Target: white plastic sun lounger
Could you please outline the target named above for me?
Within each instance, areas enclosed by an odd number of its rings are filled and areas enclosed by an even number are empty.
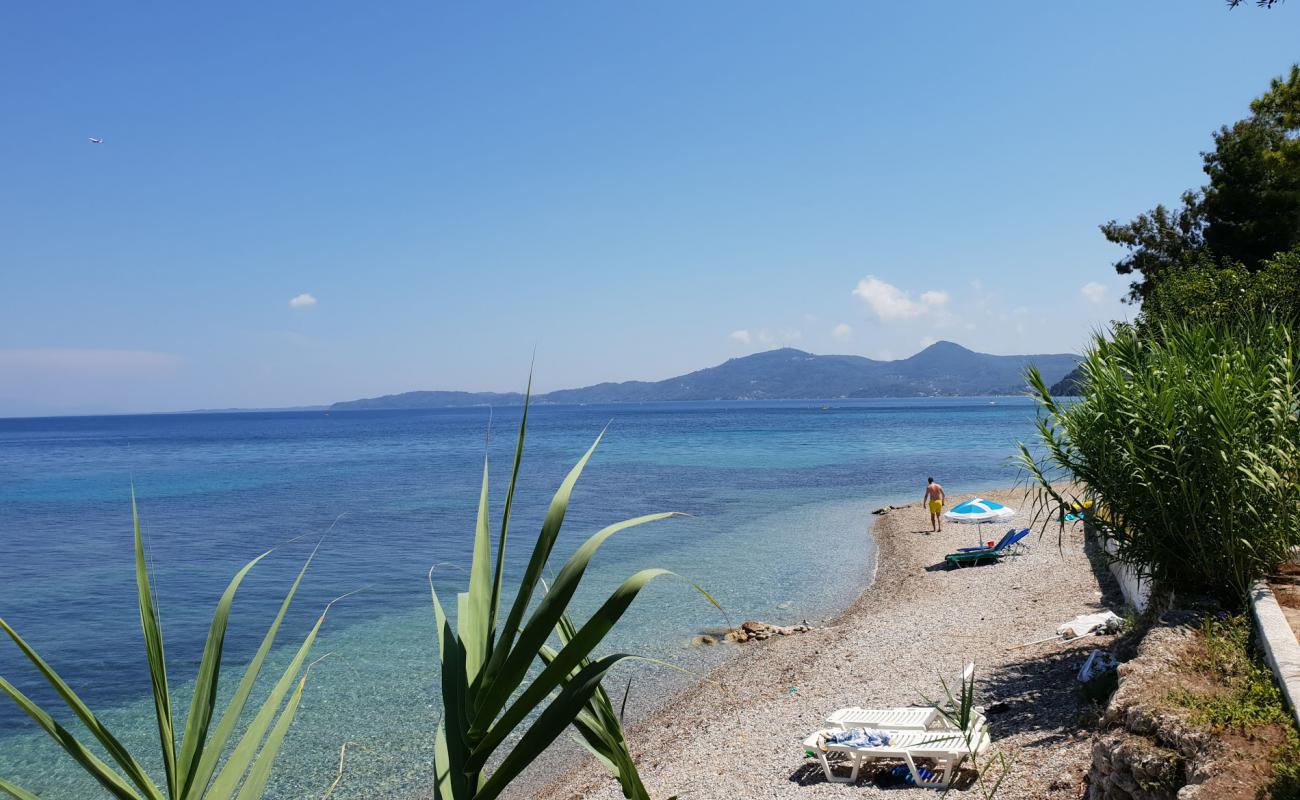
[[[868,709],[852,707],[839,709],[827,716],[823,724],[841,730],[857,728],[869,728],[898,731],[919,731],[949,730],[951,727],[939,712],[932,707],[902,707],[882,709]]]
[[[856,782],[862,764],[878,760],[901,760],[906,764],[915,785],[922,788],[947,789],[961,764],[973,752],[977,755],[987,749],[989,741],[985,720],[982,715],[975,715],[971,721],[972,736],[969,745],[963,732],[954,730],[934,731],[882,731],[890,736],[890,745],[858,747],[823,743],[823,736],[836,731],[818,731],[811,734],[803,741],[804,748],[818,758],[828,782],[851,783]],[[827,756],[836,753],[845,755],[851,773],[846,777],[837,777]],[[934,776],[928,779],[917,766],[917,759],[931,760]]]
[[[856,707],[842,708],[833,712],[825,718],[824,725],[845,730],[852,728],[873,728],[886,730],[917,731],[951,730],[952,726],[935,708],[927,706],[872,709]],[[974,673],[974,663],[968,663],[958,678],[956,686],[950,684],[949,689],[956,692],[959,686],[970,681]]]

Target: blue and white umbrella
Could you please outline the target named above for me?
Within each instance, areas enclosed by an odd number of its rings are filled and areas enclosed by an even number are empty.
[[[981,525],[987,522],[1005,522],[1015,517],[1016,511],[993,501],[977,497],[961,503],[944,513],[944,518],[950,521],[963,524],[976,524]],[[982,528],[980,528],[980,538],[983,542]]]

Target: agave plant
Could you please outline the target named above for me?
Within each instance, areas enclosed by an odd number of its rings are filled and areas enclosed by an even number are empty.
[[[577,741],[611,772],[619,782],[625,797],[629,800],[649,800],[649,795],[642,782],[627,742],[623,726],[623,720],[631,685],[630,678],[619,708],[616,712],[612,699],[602,685],[598,686],[574,719],[573,724],[580,734]],[[566,613],[556,625],[556,634],[562,646],[568,645],[576,635],[577,628]],[[544,664],[552,664],[559,652],[545,644],[538,653]],[[570,678],[576,677],[578,673],[593,662],[589,657],[584,657],[570,672]]]
[[[994,800],[1006,779],[1011,773],[1012,763],[999,751],[992,752],[984,762],[980,762],[980,740],[988,735],[972,724],[980,712],[976,707],[976,682],[974,669],[959,676],[959,685],[955,693],[947,680],[939,676],[945,698],[938,702],[927,700],[926,704],[937,711],[951,729],[960,732],[959,736],[967,750],[975,775],[975,786],[984,800]]]
[[[526,401],[515,448],[514,461],[500,525],[495,564],[491,553],[488,501],[488,466],[485,458],[468,591],[458,594],[454,626],[430,583],[439,636],[443,715],[435,739],[436,792],[439,800],[487,800],[494,798],[573,722],[584,735],[593,729],[590,702],[601,690],[601,679],[618,663],[632,656],[620,652],[591,660],[589,656],[648,582],[670,572],[653,568],[640,571],[625,580],[581,627],[569,626],[559,650],[548,648],[547,640],[562,620],[592,557],[608,538],[629,528],[677,515],[671,512],[646,515],[610,525],[589,538],[566,562],[532,612],[528,613],[562,526],[574,485],[601,440],[602,433],[563,480],[550,505],[521,582],[503,623],[499,622],[507,531],[524,446],[528,409]],[[529,681],[529,669],[539,657],[545,664]]]
[[[295,579],[224,712],[215,719],[223,646],[234,595],[248,572],[273,551],[262,553],[236,573],[221,597],[214,612],[184,726],[178,741],[165,659],[160,616],[150,581],[134,493],[132,503],[138,601],[165,775],[157,784],[133,755],[43,658],[1,617],[0,626],[96,740],[113,764],[104,761],[51,715],[1,676],[0,690],[10,697],[113,797],[124,800],[254,800],[263,796],[274,762],[299,705],[308,678],[303,666],[326,616],[323,611],[233,749],[226,751],[263,665],[292,600],[316,551],[309,557]],[[21,800],[39,800],[36,795],[0,777],[0,792]]]

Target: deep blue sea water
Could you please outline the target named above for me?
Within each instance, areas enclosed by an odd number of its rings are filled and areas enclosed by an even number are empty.
[[[435,645],[426,574],[433,564],[439,592],[449,599],[465,584],[484,451],[491,455],[492,515],[499,516],[520,409],[420,411],[240,413],[0,420],[0,615],[26,637],[158,776],[155,737],[135,598],[129,497],[134,482],[156,581],[178,714],[183,714],[214,604],[233,572],[262,550],[290,541],[255,569],[238,596],[227,642],[227,690],[258,643],[294,575],[318,539],[324,540],[281,634],[280,664],[330,599],[362,588],[333,608],[314,653],[321,656],[272,783],[271,797],[319,797],[334,779],[340,746],[350,742],[348,769],[334,798],[417,797],[428,791],[436,702]],[[726,655],[726,648],[689,647],[692,635],[726,621],[685,582],[700,582],[725,608],[731,620],[823,621],[844,608],[868,582],[874,565],[869,510],[883,503],[917,500],[931,473],[954,495],[1011,484],[1018,476],[1006,459],[1031,435],[1035,408],[1023,398],[928,398],[912,400],[533,407],[513,520],[507,579],[518,578],[553,490],[606,424],[609,430],[576,489],[550,575],[586,536],[618,519],[666,509],[691,515],[619,533],[601,550],[575,603],[578,616],[595,608],[622,579],[646,565],[668,567],[687,580],[660,580],[644,593],[604,650],[631,650],[700,670]],[[7,698],[0,697],[0,775],[51,800],[101,795]],[[0,674],[54,710],[57,700],[7,638],[0,642]],[[639,667],[633,692],[661,695],[664,671]]]

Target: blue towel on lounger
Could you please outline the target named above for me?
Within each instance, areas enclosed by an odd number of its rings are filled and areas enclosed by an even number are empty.
[[[837,745],[861,748],[866,747],[876,747],[887,746],[891,743],[889,733],[875,729],[861,728],[831,733],[825,737],[825,742],[830,745]]]

